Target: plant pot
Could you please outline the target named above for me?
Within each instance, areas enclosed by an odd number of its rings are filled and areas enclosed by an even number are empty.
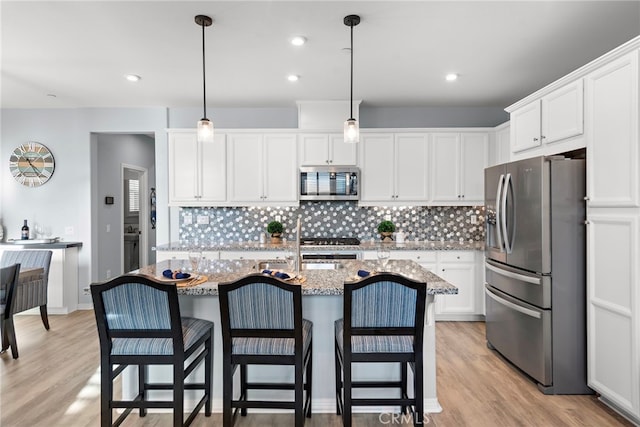
[[[282,236],[281,238],[282,233],[272,233],[271,236],[271,243],[274,244],[281,244],[282,242]]]
[[[393,240],[392,236],[392,232],[382,232],[380,233],[381,237],[381,240],[384,242],[392,242]]]

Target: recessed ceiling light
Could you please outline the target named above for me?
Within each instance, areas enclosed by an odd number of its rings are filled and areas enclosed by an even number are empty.
[[[295,82],[299,80],[300,76],[291,74],[287,76],[288,81],[293,82]]]
[[[457,80],[458,76],[459,75],[454,73],[450,73],[446,75],[445,79],[448,81],[453,81]]]
[[[305,44],[307,39],[305,37],[301,36],[294,36],[290,41],[292,45],[297,46],[301,46]]]
[[[124,77],[129,81],[134,82],[141,80],[141,78],[139,75],[129,74]]]

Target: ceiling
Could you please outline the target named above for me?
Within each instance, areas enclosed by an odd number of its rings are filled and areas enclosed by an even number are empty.
[[[294,107],[296,100],[343,100],[349,98],[349,28],[343,24],[344,15],[359,14],[363,20],[354,29],[354,98],[371,107],[422,106],[482,106],[503,108],[640,34],[640,1],[632,1],[258,1],[67,1],[0,1],[1,38],[1,102],[3,108],[100,107],[197,107],[202,105],[202,60],[201,29],[193,20],[198,13],[212,16],[214,24],[206,29],[207,105],[213,107]],[[302,47],[293,47],[288,40],[295,35],[304,35],[309,41]],[[143,77],[138,83],[128,82],[123,76],[129,72]],[[460,74],[457,82],[445,82],[444,75],[451,72]],[[298,74],[301,79],[294,84],[286,80],[288,74]]]

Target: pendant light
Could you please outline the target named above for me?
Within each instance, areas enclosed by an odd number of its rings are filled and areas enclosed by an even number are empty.
[[[196,15],[195,20],[196,24],[202,27],[202,58],[203,80],[203,118],[197,123],[197,138],[198,142],[213,142],[214,132],[214,127],[212,122],[207,118],[206,111],[206,85],[205,62],[205,27],[211,26],[213,21],[209,16],[201,15]]]
[[[357,15],[349,15],[344,18],[344,24],[351,28],[351,46],[350,53],[351,57],[350,80],[350,117],[344,124],[344,143],[359,143],[359,125],[357,120],[353,116],[353,27],[360,23],[360,17]]]

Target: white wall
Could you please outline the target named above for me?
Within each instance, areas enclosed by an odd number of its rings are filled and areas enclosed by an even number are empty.
[[[70,241],[79,241],[84,244],[79,253],[79,302],[81,306],[90,304],[90,296],[83,295],[82,289],[98,278],[98,273],[92,264],[92,259],[97,259],[96,232],[92,227],[97,219],[97,142],[96,133],[155,133],[156,183],[158,190],[157,235],[158,243],[167,243],[169,239],[169,218],[167,188],[167,110],[162,108],[119,109],[2,109],[0,176],[2,183],[0,198],[0,214],[8,237],[17,237],[24,218],[52,227],[52,234]],[[7,165],[10,152],[18,145],[31,140],[42,143],[51,149],[56,161],[56,169],[50,181],[38,188],[28,188],[19,184],[11,177]],[[73,227],[73,234],[65,234],[65,227]]]

